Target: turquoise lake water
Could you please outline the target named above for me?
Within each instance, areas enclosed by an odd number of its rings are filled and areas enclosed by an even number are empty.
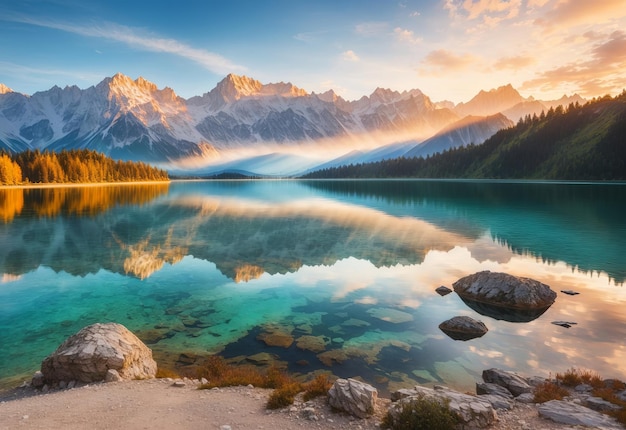
[[[597,370],[602,376],[626,379],[626,184],[459,181],[371,181],[194,181],[157,185],[0,190],[0,388],[15,385],[28,378],[64,339],[90,323],[114,321],[125,325],[149,345],[160,365],[181,371],[209,354],[219,354],[236,363],[277,364],[296,374],[308,375],[325,370],[341,377],[361,376],[384,393],[410,385],[440,383],[471,391],[484,368],[497,367],[543,376],[575,367]],[[551,286],[558,294],[556,302],[544,314],[529,322],[511,322],[507,316],[471,309],[454,293],[441,297],[434,290],[483,269],[534,278]],[[437,328],[440,323],[459,314],[482,320],[490,330],[485,336],[465,342],[452,340]],[[558,320],[578,323],[568,329],[551,323]],[[573,297],[560,292],[571,289],[581,293]]]

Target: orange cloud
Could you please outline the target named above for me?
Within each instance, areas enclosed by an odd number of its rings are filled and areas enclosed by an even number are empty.
[[[542,18],[538,19],[536,23],[550,29],[557,27],[568,27],[585,24],[597,24],[626,16],[626,8],[623,0],[597,0],[591,1],[569,0],[564,0],[557,3],[555,7]]]
[[[585,96],[595,96],[599,94],[616,93],[623,89],[626,78],[626,33],[622,31],[615,31],[606,38],[604,42],[594,45],[589,52],[590,60],[582,62],[574,62],[543,72],[536,78],[526,82],[522,85],[521,90],[530,90],[534,89],[551,90],[571,87]]]
[[[438,50],[432,51],[426,56],[422,62],[424,67],[423,72],[436,72],[457,71],[466,68],[476,60],[471,54],[462,54],[460,55],[444,49],[440,49]]]
[[[511,69],[515,70],[523,68],[535,63],[535,58],[528,56],[513,56],[511,57],[504,57],[499,59],[495,62],[493,66],[496,70],[500,70]]]

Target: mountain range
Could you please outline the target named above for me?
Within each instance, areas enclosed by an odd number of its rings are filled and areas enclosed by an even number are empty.
[[[510,85],[487,91],[482,91],[466,103],[434,102],[420,90],[399,91],[377,88],[372,94],[353,101],[345,100],[331,90],[320,94],[310,93],[287,82],[264,84],[252,78],[230,74],[204,95],[184,99],[167,87],[162,89],[141,77],[134,80],[122,74],[116,74],[87,89],[80,89],[76,86],[56,87],[29,96],[14,91],[0,83],[0,148],[12,152],[31,150],[93,149],[114,158],[156,163],[173,171],[207,174],[228,171],[267,175],[293,175],[326,165],[382,160],[401,156],[428,155],[471,143],[481,143],[500,129],[510,127],[523,116],[540,112],[556,105],[585,101],[577,95],[551,101],[540,101],[523,97]]]

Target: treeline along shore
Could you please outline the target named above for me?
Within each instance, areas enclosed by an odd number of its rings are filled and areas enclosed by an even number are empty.
[[[550,109],[545,114],[522,117],[515,126],[501,130],[481,144],[455,148],[426,157],[397,158],[368,163],[353,164],[327,168],[309,173],[302,178],[319,179],[352,178],[457,178],[480,179],[506,179],[622,181],[626,180],[626,90],[614,98],[607,96],[593,100],[583,105],[577,103]]]
[[[33,150],[12,154],[5,152],[0,152],[0,185],[49,184],[76,183],[102,183],[148,181],[168,181],[169,177],[167,172],[143,162],[114,160],[96,151],[84,149],[76,149],[57,152]]]

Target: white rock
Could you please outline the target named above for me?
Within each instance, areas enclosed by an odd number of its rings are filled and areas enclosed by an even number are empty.
[[[373,413],[378,394],[376,389],[370,385],[353,379],[337,379],[328,392],[330,405],[335,408],[346,412],[357,417],[364,418]]]

